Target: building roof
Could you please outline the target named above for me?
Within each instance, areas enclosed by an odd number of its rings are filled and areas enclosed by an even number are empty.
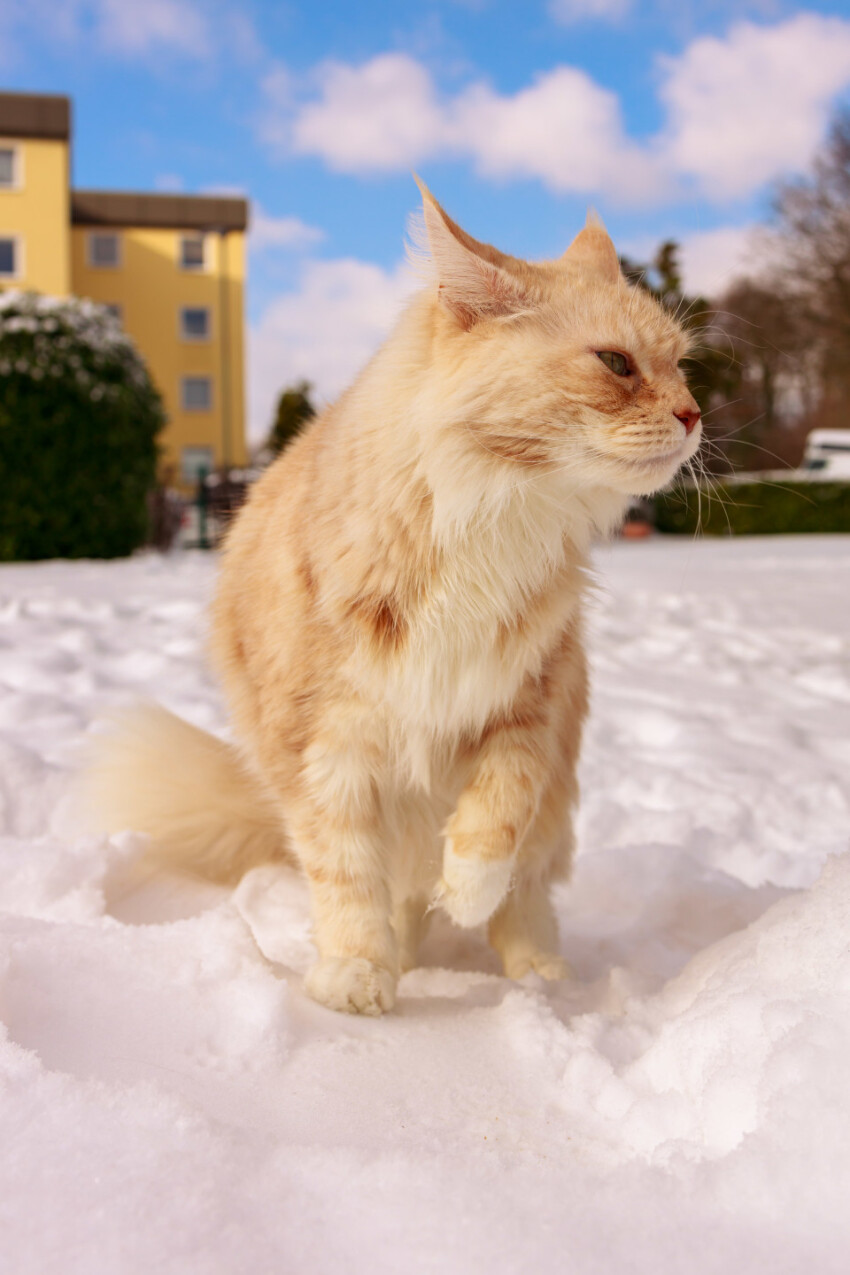
[[[62,95],[0,92],[0,136],[65,140],[70,139],[71,109],[70,98]]]
[[[103,191],[72,190],[71,195],[71,220],[74,225],[164,228],[174,229],[245,231],[248,221],[248,201],[242,198],[226,197]]]

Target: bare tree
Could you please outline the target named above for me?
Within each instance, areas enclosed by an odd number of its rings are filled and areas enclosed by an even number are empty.
[[[781,185],[775,200],[777,229],[784,258],[784,273],[789,299],[812,333],[817,355],[820,395],[815,410],[818,426],[848,426],[850,394],[850,110],[844,109],[837,114],[822,153],[816,158],[810,177]]]
[[[757,281],[745,279],[737,282],[717,302],[711,340],[717,357],[727,362],[721,394],[708,427],[708,447],[715,469],[755,470],[799,465],[806,433],[821,393],[816,334],[808,318],[782,276],[777,273]]]

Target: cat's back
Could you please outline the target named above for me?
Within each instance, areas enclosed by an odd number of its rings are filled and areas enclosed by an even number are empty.
[[[312,428],[297,436],[269,466],[253,486],[246,501],[231,525],[225,541],[222,562],[222,576],[226,575],[232,561],[246,553],[254,552],[267,534],[275,538],[288,529],[297,508],[304,504],[313,468],[313,459],[318,443],[318,428]]]
[[[330,459],[336,449],[333,441],[338,431],[337,411],[333,406],[320,415],[284,449],[255,484],[228,532],[223,549],[214,615],[216,620],[223,606],[240,599],[248,609],[256,614],[267,600],[280,614],[280,592],[295,595],[288,601],[296,603],[305,583],[305,545],[316,538],[327,521],[327,508],[341,497],[333,492],[338,479]]]
[[[210,650],[215,666],[226,685],[245,676],[262,679],[259,666],[271,663],[276,652],[284,655],[288,640],[304,629],[311,603],[311,582],[303,567],[304,527],[310,525],[311,493],[322,443],[320,419],[288,445],[254,485],[248,499],[230,527],[224,543],[211,616]]]

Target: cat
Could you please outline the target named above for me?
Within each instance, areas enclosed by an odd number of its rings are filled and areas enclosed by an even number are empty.
[[[138,710],[101,743],[90,786],[106,830],[132,827],[150,834],[153,854],[219,881],[234,882],[252,866],[279,859],[300,863],[309,884],[318,959],[304,980],[308,994],[331,1009],[377,1015],[393,1007],[399,973],[414,966],[427,914],[436,904],[463,928],[485,923],[507,976],[565,977],[549,886],[570,872],[578,754],[588,695],[581,616],[590,541],[618,525],[630,498],[665,485],[699,445],[700,413],[680,370],[689,343],[680,325],[649,293],[626,283],[610,236],[593,214],[560,260],[530,263],[507,255],[463,232],[420,182],[432,277],[355,383],[290,445],[261,477],[227,537],[213,612],[212,654],[232,711],[237,746],[228,745],[154,706]]]

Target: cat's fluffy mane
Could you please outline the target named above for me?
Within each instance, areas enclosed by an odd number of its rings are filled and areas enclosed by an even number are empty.
[[[169,861],[230,881],[255,862],[289,854],[310,879],[319,960],[307,980],[311,994],[331,1007],[375,1013],[391,1006],[399,970],[413,963],[422,917],[435,898],[463,926],[486,920],[507,972],[563,973],[547,885],[570,866],[576,759],[587,699],[581,619],[588,542],[618,522],[630,494],[650,491],[665,482],[696,448],[698,412],[677,368],[687,344],[680,327],[651,297],[625,283],[610,238],[593,217],[559,262],[527,263],[473,239],[450,219],[423,187],[423,214],[433,281],[411,301],[391,336],[351,388],[297,439],[259,481],[228,537],[214,612],[213,652],[232,709],[238,754],[155,709],[127,723],[102,746],[90,780],[106,826],[146,830]],[[616,375],[596,354],[614,350],[628,357],[629,375]]]

